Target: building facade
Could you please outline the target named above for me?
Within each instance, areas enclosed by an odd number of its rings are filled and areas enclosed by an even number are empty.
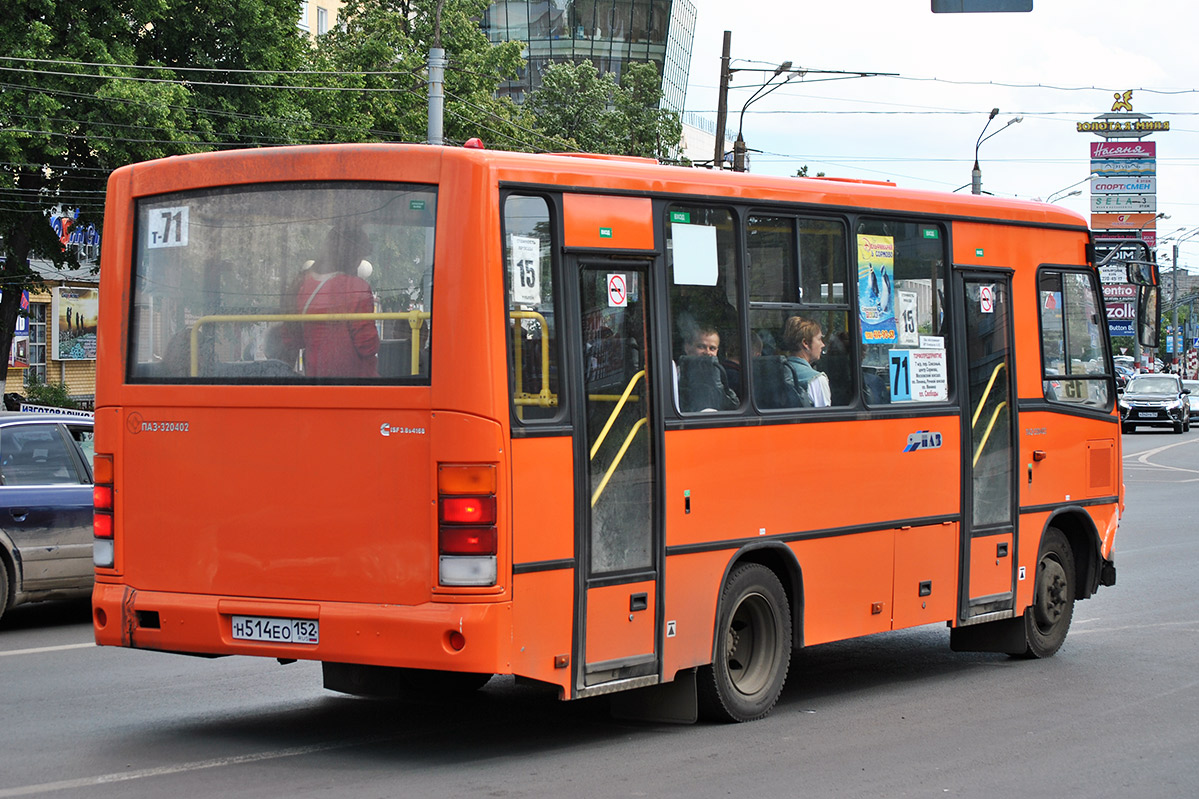
[[[520,41],[526,43],[527,68],[521,78],[501,85],[500,93],[522,103],[526,94],[539,86],[542,72],[552,63],[590,61],[602,73],[612,74],[619,80],[627,63],[654,62],[662,76],[662,109],[681,112],[685,100],[697,11],[690,0],[496,0],[485,13],[480,25],[493,43]]]

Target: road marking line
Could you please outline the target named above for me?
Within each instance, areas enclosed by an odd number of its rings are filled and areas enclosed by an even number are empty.
[[[96,643],[91,642],[87,643],[52,646],[24,649],[20,650],[0,651],[0,657],[9,656],[34,654],[96,647]]]
[[[165,776],[214,768],[279,759],[363,745],[388,740],[388,737],[375,737],[294,747],[272,751],[165,766],[58,781],[7,789],[0,789],[0,799],[27,796],[56,791],[92,787],[152,777]]]

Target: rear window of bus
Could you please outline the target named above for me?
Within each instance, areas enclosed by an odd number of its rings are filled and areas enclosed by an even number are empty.
[[[138,201],[128,376],[132,383],[428,383],[430,370],[432,278],[437,194],[434,187],[393,183],[310,182],[224,188],[155,196]]]

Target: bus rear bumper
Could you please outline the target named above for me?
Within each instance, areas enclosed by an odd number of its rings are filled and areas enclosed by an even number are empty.
[[[97,582],[93,590],[93,624],[96,644],[207,656],[239,655],[483,673],[510,673],[511,605],[507,602],[446,603],[434,602],[408,606],[356,603],[292,601],[141,591],[122,585]],[[282,621],[317,621],[317,643],[243,640],[234,637],[233,620],[235,616]]]

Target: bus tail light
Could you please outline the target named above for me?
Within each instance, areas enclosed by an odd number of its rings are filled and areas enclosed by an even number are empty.
[[[495,466],[491,465],[454,465],[440,464],[438,470],[438,530],[439,584],[450,586],[491,586],[496,584],[498,575],[497,557],[498,545]]]
[[[100,568],[113,568],[115,564],[114,525],[113,456],[109,454],[95,454],[93,460],[93,510],[93,558],[94,566]]]

